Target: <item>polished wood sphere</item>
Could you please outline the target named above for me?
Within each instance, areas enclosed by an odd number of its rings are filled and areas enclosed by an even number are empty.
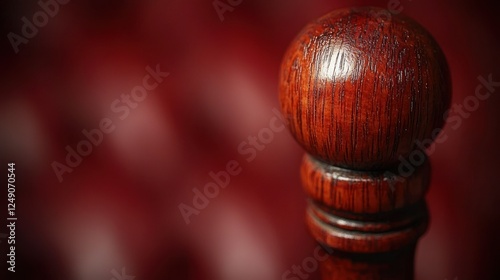
[[[332,12],[308,24],[290,45],[284,57],[281,68],[279,89],[282,110],[287,120],[289,128],[296,139],[309,154],[322,161],[332,165],[358,170],[384,170],[396,165],[401,157],[407,157],[416,147],[417,141],[432,140],[444,123],[444,114],[450,103],[451,91],[448,67],[442,51],[430,34],[414,21],[401,15],[392,15],[381,9],[368,7],[344,9]]]

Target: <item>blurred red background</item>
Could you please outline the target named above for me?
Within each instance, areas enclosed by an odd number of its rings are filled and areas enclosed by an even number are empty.
[[[1,39],[1,156],[5,174],[8,162],[16,162],[17,250],[16,266],[18,279],[113,279],[113,270],[135,276],[137,280],[156,279],[215,279],[219,280],[282,279],[283,273],[312,255],[316,246],[304,225],[305,196],[301,189],[298,170],[303,152],[286,131],[279,132],[250,160],[238,151],[239,145],[269,126],[278,105],[277,95],[278,71],[284,49],[306,23],[336,8],[369,5],[387,8],[392,1],[283,1],[244,0],[219,16],[212,1],[96,1],[70,1],[62,6],[34,36],[18,46],[16,54],[7,33],[21,34],[22,16],[32,20],[34,13],[41,9],[37,2],[7,0],[0,3]],[[500,258],[499,219],[500,192],[495,181],[499,166],[500,98],[497,90],[465,119],[458,129],[444,128],[449,140],[436,146],[431,156],[433,177],[428,199],[432,217],[431,228],[419,244],[416,267],[417,279],[495,279]],[[499,30],[498,9],[494,1],[457,1],[401,0],[398,5],[403,13],[417,20],[433,34],[447,56],[453,80],[453,104],[462,104],[465,98],[474,94],[480,76],[500,81]],[[179,204],[193,205],[193,188],[201,189],[212,180],[209,173],[224,170],[229,161],[237,161],[242,171],[197,215],[192,215],[188,226],[179,209]],[[117,129],[103,136],[103,141],[59,182],[52,165],[54,161],[65,163],[66,145],[75,148],[85,137],[81,131],[96,129],[103,118],[111,118]],[[170,74],[121,121],[110,105],[144,80],[147,66],[154,67]],[[5,259],[8,247],[6,239],[0,239],[2,271],[7,271]],[[1,200],[7,199],[7,189],[1,188]],[[0,210],[2,221],[8,216],[6,210]],[[308,279],[320,279],[317,271]]]

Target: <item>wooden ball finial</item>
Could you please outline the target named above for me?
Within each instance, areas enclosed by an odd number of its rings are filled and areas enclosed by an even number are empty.
[[[280,76],[280,102],[290,131],[307,152],[303,162],[301,172],[304,188],[310,199],[307,215],[307,223],[314,238],[328,249],[329,257],[322,265],[323,280],[413,280],[413,261],[417,241],[428,227],[428,215],[425,198],[430,176],[430,165],[420,143],[431,143],[444,123],[451,96],[450,76],[444,55],[432,36],[422,27],[411,19],[398,15],[391,15],[381,9],[369,7],[337,10],[310,23],[292,42],[283,59]],[[403,169],[411,170],[401,175]]]
[[[387,17],[383,16],[383,10],[376,8],[359,8],[334,11],[307,25],[291,44],[283,59],[280,80],[280,97],[283,114],[288,117],[289,128],[296,139],[309,154],[327,163],[337,166],[360,170],[375,170],[390,167],[398,163],[400,156],[407,157],[415,147],[415,143],[433,137],[432,132],[443,125],[443,115],[449,104],[451,93],[448,69],[443,53],[429,33],[411,19],[394,15]]]

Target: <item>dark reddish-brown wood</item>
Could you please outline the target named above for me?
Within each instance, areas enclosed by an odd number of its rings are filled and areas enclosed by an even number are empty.
[[[310,199],[307,215],[307,223],[315,239],[330,249],[330,258],[322,264],[323,280],[371,279],[413,279],[413,262],[416,243],[428,226],[428,215],[424,197],[429,183],[430,165],[422,148],[436,138],[445,120],[445,112],[450,103],[451,89],[448,68],[444,55],[431,35],[413,20],[399,15],[389,15],[381,9],[368,7],[345,9],[335,11],[307,25],[291,44],[283,59],[280,76],[280,102],[290,131],[308,153],[304,158],[301,172],[304,188]]]

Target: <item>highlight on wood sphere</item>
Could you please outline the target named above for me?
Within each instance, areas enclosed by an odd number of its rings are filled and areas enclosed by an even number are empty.
[[[296,139],[311,155],[327,163],[337,166],[360,170],[380,170],[396,165],[400,156],[407,157],[416,147],[416,141],[431,139],[434,130],[441,128],[444,122],[444,113],[450,103],[451,89],[448,68],[444,55],[432,36],[413,20],[403,16],[380,17],[382,9],[374,8],[339,9],[308,24],[290,45],[283,59],[280,76],[280,98],[282,110],[287,119],[289,128]]]

